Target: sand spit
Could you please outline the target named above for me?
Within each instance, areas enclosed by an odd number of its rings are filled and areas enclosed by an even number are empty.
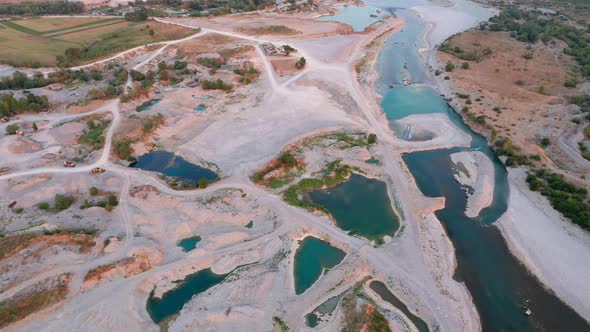
[[[468,198],[466,212],[466,217],[474,218],[478,216],[481,210],[491,205],[493,200],[494,184],[494,170],[492,162],[486,155],[478,151],[465,151],[452,154],[451,159],[455,166],[454,178],[462,185]]]
[[[408,152],[449,148],[458,146],[469,147],[471,140],[470,136],[455,125],[451,121],[445,114],[414,114],[394,122],[403,128],[407,128],[411,131],[422,131],[427,132],[434,137],[431,139],[420,141],[416,141],[400,139],[397,145],[401,152]]]

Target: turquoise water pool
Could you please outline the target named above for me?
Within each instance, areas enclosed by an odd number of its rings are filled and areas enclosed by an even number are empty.
[[[341,262],[346,255],[345,252],[332,246],[326,242],[309,235],[300,242],[295,254],[294,263],[294,273],[295,291],[297,295],[301,294],[315,283],[326,270],[332,268]]]

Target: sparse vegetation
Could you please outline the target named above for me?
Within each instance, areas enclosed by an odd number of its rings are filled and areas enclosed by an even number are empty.
[[[286,323],[279,317],[277,316],[273,316],[273,325],[277,326],[281,332],[287,332],[290,330]]]
[[[122,159],[126,160],[130,158],[133,152],[133,148],[131,146],[132,141],[129,139],[124,139],[118,141],[113,144],[114,151],[117,156],[121,159]]]
[[[203,89],[208,90],[218,90],[231,91],[233,87],[231,84],[226,83],[222,80],[220,79],[215,80],[217,81],[213,81],[205,80],[202,83],[202,85]]]
[[[84,134],[79,138],[78,143],[92,147],[92,149],[96,150],[100,149],[104,146],[105,140],[103,134],[105,129],[110,125],[110,121],[108,120],[95,121],[91,119],[86,122],[87,124],[88,130],[85,130]]]
[[[12,125],[8,125],[5,129],[7,135],[12,135],[16,134],[16,133],[20,128],[21,127],[17,124],[10,124]]]
[[[73,196],[69,195],[56,194],[55,197],[55,209],[58,211],[62,211],[67,209],[73,204],[74,200]]]

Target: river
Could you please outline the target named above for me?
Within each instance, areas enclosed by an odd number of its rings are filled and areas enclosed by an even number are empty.
[[[482,136],[472,131],[431,86],[431,75],[427,72],[423,58],[418,56],[418,48],[425,47],[423,43],[426,24],[412,10],[404,9],[423,2],[402,1],[384,1],[370,1],[371,5],[383,8],[404,19],[406,24],[402,32],[392,35],[385,44],[379,58],[377,67],[380,77],[376,89],[383,97],[381,106],[391,121],[412,114],[433,112],[446,114],[460,128],[472,137],[471,147],[410,153],[402,156],[423,194],[430,197],[444,196],[446,200],[445,208],[436,212],[454,246],[458,264],[454,279],[464,282],[472,296],[484,331],[589,331],[590,327],[587,321],[543,286],[509,250],[505,240],[494,223],[506,210],[509,191],[506,169],[490,148]],[[494,162],[495,180],[494,199],[492,205],[484,210],[477,219],[465,217],[466,197],[459,184],[453,180],[453,172],[449,154],[462,150],[477,150],[486,154]],[[481,14],[484,10],[462,0],[453,8],[469,15]],[[405,87],[397,86],[403,77],[409,77],[420,85]],[[532,310],[531,316],[524,315],[525,307]],[[396,88],[389,89],[390,83],[396,84]]]

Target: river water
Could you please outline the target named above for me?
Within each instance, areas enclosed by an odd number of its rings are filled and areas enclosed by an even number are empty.
[[[473,132],[431,86],[430,76],[426,70],[426,65],[417,50],[423,46],[424,35],[426,26],[410,7],[424,4],[423,1],[381,0],[368,2],[373,6],[382,8],[404,19],[405,25],[403,31],[392,35],[385,44],[378,59],[377,69],[380,75],[376,88],[383,97],[381,105],[389,120],[394,121],[413,114],[442,113],[447,114],[453,123],[472,137],[471,147],[410,153],[402,157],[415,178],[418,186],[424,195],[431,197],[446,197],[446,207],[436,213],[455,248],[458,265],[455,277],[458,281],[464,282],[472,296],[484,331],[590,331],[590,324],[577,313],[544,287],[511,253],[501,233],[493,223],[506,211],[509,192],[506,169],[490,148],[485,138]],[[475,150],[483,152],[493,161],[495,170],[495,186],[493,203],[476,218],[465,217],[466,197],[459,184],[454,180],[450,154],[464,150]],[[484,19],[486,10],[462,0],[453,0],[457,5],[453,8],[477,19]],[[417,84],[406,87],[399,85],[405,76]],[[524,315],[525,307],[532,310],[531,316]],[[392,90],[390,84],[396,86]]]

